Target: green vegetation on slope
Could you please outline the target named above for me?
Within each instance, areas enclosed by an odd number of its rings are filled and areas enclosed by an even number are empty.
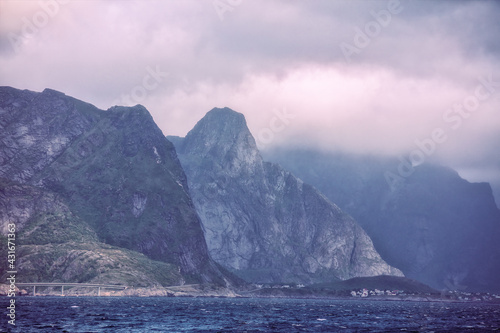
[[[91,283],[118,284],[137,287],[145,287],[178,285],[183,280],[179,272],[179,268],[167,263],[152,260],[140,253],[111,246],[101,243],[82,243],[68,242],[63,244],[31,245],[24,245],[20,247],[19,254],[21,258],[18,266],[20,282],[34,282],[38,281]]]
[[[409,293],[438,293],[438,291],[424,284],[414,280],[402,277],[379,275],[381,276],[367,277],[358,277],[346,280],[328,283],[315,284],[307,287],[310,289],[317,290],[336,290],[338,291],[357,290],[365,288],[372,290],[376,289],[383,290],[400,290]]]
[[[121,284],[129,286],[145,287],[177,285],[183,282],[179,267],[175,265],[150,259],[143,254],[134,251],[116,247],[99,242],[96,233],[84,220],[73,214],[57,195],[42,189],[26,185],[21,185],[0,179],[0,205],[10,211],[20,210],[26,213],[33,209],[33,213],[26,221],[18,220],[16,224],[17,228],[16,236],[16,266],[18,271],[17,282],[89,282],[111,284]],[[1,244],[0,251],[6,259],[7,247],[7,238],[1,234],[0,239]],[[1,274],[4,281],[7,268],[3,262]]]

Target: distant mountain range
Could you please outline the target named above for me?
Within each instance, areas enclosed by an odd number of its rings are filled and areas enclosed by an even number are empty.
[[[407,277],[418,280],[438,289],[483,290],[500,291],[500,247],[497,242],[500,237],[500,211],[496,206],[490,185],[486,183],[470,183],[460,177],[456,171],[442,166],[427,164],[416,166],[409,176],[398,179],[396,186],[386,179],[388,173],[399,176],[400,159],[322,152],[303,149],[283,149],[266,151],[264,156],[288,169],[304,181],[313,185],[333,202],[356,219],[372,239],[377,250],[388,263],[402,270]]]
[[[500,215],[487,184],[470,184],[462,179],[451,169],[423,164],[397,188],[389,188],[383,174],[395,167],[395,160],[293,150],[275,150],[262,157],[242,115],[227,108],[211,110],[184,138],[165,137],[144,107],[113,107],[105,111],[48,88],[40,93],[0,86],[0,251],[6,257],[7,224],[16,223],[18,281],[117,283],[142,287],[177,285],[189,283],[211,283],[221,286],[236,287],[248,282],[279,283],[332,283],[350,278],[383,275],[408,276],[437,288],[499,290],[500,248],[494,244],[499,235]],[[7,270],[6,262],[0,262],[2,276]]]

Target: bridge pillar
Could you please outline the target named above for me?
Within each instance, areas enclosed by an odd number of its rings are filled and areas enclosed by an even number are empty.
[[[64,285],[62,285],[61,288],[61,296],[64,296]]]
[[[37,286],[33,285],[33,296],[36,296],[36,287]]]
[[[99,286],[98,288],[98,296],[100,296],[100,292],[101,288]]]

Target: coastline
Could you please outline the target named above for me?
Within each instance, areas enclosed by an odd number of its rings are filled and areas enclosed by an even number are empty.
[[[300,289],[278,290],[280,291],[262,289],[249,291],[223,288],[212,285],[186,285],[182,286],[159,287],[147,288],[140,287],[136,288],[132,287],[124,290],[117,290],[101,291],[100,295],[97,295],[97,291],[76,287],[67,289],[62,296],[60,289],[48,287],[37,293],[36,297],[174,297],[197,298],[229,298],[296,299],[322,299],[352,301],[373,301],[390,302],[394,301],[417,302],[463,303],[479,303],[500,304],[500,298],[492,298],[488,299],[478,298],[467,300],[457,298],[456,294],[452,293],[427,295],[382,295],[363,297],[359,297],[336,295],[330,292],[312,292],[308,290],[301,290],[301,292],[296,292]],[[33,297],[27,290],[16,288],[16,297]],[[0,284],[0,297],[7,297],[6,284]]]

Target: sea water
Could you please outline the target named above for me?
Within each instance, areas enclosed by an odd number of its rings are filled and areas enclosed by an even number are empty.
[[[8,325],[6,313],[9,299],[3,296],[0,300],[4,312],[0,327],[3,332],[127,332],[327,332],[471,332],[500,331],[500,304],[477,303],[413,302],[405,301],[336,300],[316,299],[202,298],[130,297],[16,297],[16,326]]]

